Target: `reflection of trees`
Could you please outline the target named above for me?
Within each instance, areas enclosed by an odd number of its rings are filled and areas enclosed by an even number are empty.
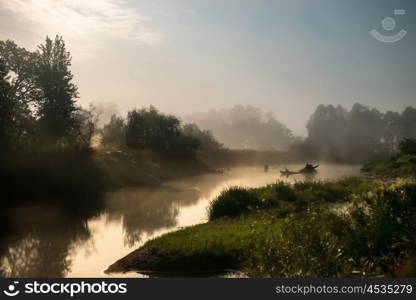
[[[60,224],[48,224],[48,228],[32,228],[19,233],[13,240],[8,242],[8,248],[2,253],[1,262],[1,268],[4,276],[11,277],[64,277],[70,269],[72,261],[70,253],[71,245],[90,239],[90,233],[85,222],[73,222],[71,223],[63,222]]]
[[[195,190],[190,189],[186,190],[170,188],[161,188],[157,189],[125,189],[109,194],[108,211],[110,219],[122,219],[123,224],[123,228],[125,232],[125,242],[130,246],[132,246],[140,241],[143,234],[151,235],[156,231],[161,229],[174,227],[177,223],[176,219],[179,212],[179,206],[189,205],[198,201],[198,195]]]
[[[91,234],[87,225],[87,219],[97,214],[98,206],[94,208],[90,205],[84,205],[83,217],[75,210],[75,216],[73,211],[59,205],[45,205],[39,204],[35,206],[24,206],[12,207],[3,212],[0,218],[0,277],[64,277],[70,270],[72,262],[72,255],[71,251],[78,243],[84,243],[91,238]]]
[[[168,186],[160,187],[156,189],[146,188],[141,188],[123,189],[109,194],[108,197],[107,207],[110,220],[122,220],[126,244],[132,246],[140,242],[144,234],[151,235],[158,230],[175,227],[180,208],[196,204],[200,198],[211,194],[212,190],[218,186],[219,182],[223,182],[226,175],[222,176],[214,175],[207,175],[205,176],[191,178],[184,181],[172,183]]]

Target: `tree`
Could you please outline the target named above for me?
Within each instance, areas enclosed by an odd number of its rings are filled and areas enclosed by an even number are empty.
[[[335,107],[331,105],[326,106],[322,105],[319,105],[311,117],[306,127],[308,131],[308,136],[306,140],[307,148],[310,148],[313,152],[317,153],[322,157],[332,160],[339,161],[345,159],[345,140],[348,128],[348,113],[343,107],[339,106]]]
[[[125,145],[126,134],[125,133],[125,124],[124,119],[114,114],[111,117],[110,122],[104,126],[101,132],[102,141],[101,141],[104,147],[111,148],[119,149],[124,147]]]
[[[408,138],[404,138],[399,144],[399,149],[401,154],[404,155],[416,155],[416,139]]]
[[[38,88],[34,81],[34,74],[37,57],[36,53],[31,52],[22,47],[17,46],[12,40],[8,40],[6,41],[0,41],[0,58],[7,72],[9,83],[17,101],[19,102],[19,105],[27,107],[29,104],[33,104],[38,93]]]
[[[399,144],[400,134],[400,113],[396,112],[388,111],[384,114],[383,122],[384,124],[383,139],[385,144],[386,150],[390,152],[391,153],[397,150],[398,142]]]
[[[198,145],[199,148],[204,151],[208,151],[213,152],[218,150],[222,148],[222,144],[221,144],[217,141],[209,130],[202,130],[195,124],[187,124],[183,126],[182,131],[183,135],[194,138],[199,142]]]
[[[416,138],[416,108],[409,106],[402,112],[400,120],[400,134],[402,138]]]
[[[91,147],[92,138],[96,135],[97,131],[97,126],[100,114],[96,106],[91,103],[87,109],[79,108],[76,113],[76,124],[77,146],[82,149],[87,149]]]
[[[39,46],[37,53],[37,61],[35,71],[35,82],[40,92],[37,100],[38,106],[38,113],[37,111],[39,129],[42,136],[49,142],[53,144],[60,143],[67,144],[75,141],[77,133],[77,125],[76,114],[77,110],[76,103],[76,99],[78,96],[76,85],[72,82],[73,76],[69,68],[71,64],[71,59],[70,54],[66,50],[65,44],[61,36],[56,36],[54,40],[47,37],[45,43]]]
[[[150,149],[158,151],[165,151],[172,150],[176,144],[176,139],[178,139],[180,135],[180,121],[173,116],[161,114],[152,106],[145,108],[138,110],[129,111],[127,118],[126,131],[126,145],[130,148],[136,149],[140,148],[145,149]]]
[[[13,96],[11,92],[11,87],[8,80],[8,72],[4,63],[1,59],[0,62],[0,143],[2,147],[6,147],[10,144],[11,136],[13,136],[14,124],[13,116],[15,110],[14,105],[14,101]]]
[[[335,107],[331,105],[326,106],[319,105],[310,119],[307,125],[308,135],[306,142],[311,151],[326,159],[343,162],[359,162],[368,159],[372,156],[386,151],[386,139],[392,139],[389,135],[395,136],[393,133],[388,133],[386,129],[386,120],[384,115],[377,110],[355,103],[349,112],[340,106]],[[391,126],[389,130],[393,130],[395,126]]]
[[[382,151],[383,123],[383,115],[378,110],[370,108],[357,103],[355,103],[349,113],[349,120],[348,133],[346,141],[349,149],[349,154],[351,158],[369,159],[372,156]]]
[[[34,119],[30,106],[34,104],[34,100],[37,90],[33,80],[33,67],[35,63],[35,55],[23,48],[17,46],[14,42],[8,40],[6,41],[0,41],[0,141],[3,147],[7,147],[16,146],[22,142],[30,135],[33,135]]]

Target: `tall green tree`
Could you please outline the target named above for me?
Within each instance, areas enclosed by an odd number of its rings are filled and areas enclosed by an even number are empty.
[[[67,52],[65,44],[61,36],[56,36],[54,40],[47,37],[45,43],[39,46],[37,53],[37,60],[35,68],[35,82],[39,90],[39,95],[37,101],[38,105],[38,109],[37,113],[39,129],[42,137],[45,137],[47,142],[55,144],[60,143],[67,144],[73,142],[77,134],[76,98],[78,97],[77,87],[73,82],[73,76],[70,70],[71,62],[71,57],[69,52]]]

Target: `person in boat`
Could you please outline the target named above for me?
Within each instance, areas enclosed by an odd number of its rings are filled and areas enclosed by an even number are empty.
[[[315,170],[317,166],[313,166],[312,164],[306,163],[304,168],[300,171],[307,172],[311,172],[315,171]]]

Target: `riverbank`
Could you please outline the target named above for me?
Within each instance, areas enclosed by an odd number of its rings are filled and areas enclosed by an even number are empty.
[[[112,152],[83,152],[58,150],[60,151],[47,151],[34,155],[16,155],[0,161],[1,165],[0,175],[3,197],[8,200],[1,204],[2,208],[26,203],[33,204],[37,203],[48,204],[58,203],[68,205],[69,213],[73,210],[80,214],[86,205],[95,206],[98,210],[102,205],[102,197],[106,192],[127,187],[157,187],[168,181],[213,172],[213,170],[195,157],[176,159],[172,159],[150,153],[140,152],[124,152],[120,151]]]
[[[149,271],[189,272],[210,269],[234,269],[243,271],[250,276],[267,277],[361,277],[384,276],[415,276],[414,260],[416,247],[415,205],[416,185],[414,181],[405,181],[386,186],[361,178],[348,178],[330,182],[301,182],[290,185],[282,182],[255,189],[233,188],[225,191],[210,204],[209,211],[209,222],[170,233],[149,241],[140,248],[110,266],[106,272]],[[334,204],[341,204],[344,210],[333,210]]]
[[[399,151],[392,153],[389,157],[376,159],[368,162],[363,165],[362,171],[366,172],[371,175],[377,177],[385,178],[408,177],[416,177],[416,139],[403,139],[399,145]]]

